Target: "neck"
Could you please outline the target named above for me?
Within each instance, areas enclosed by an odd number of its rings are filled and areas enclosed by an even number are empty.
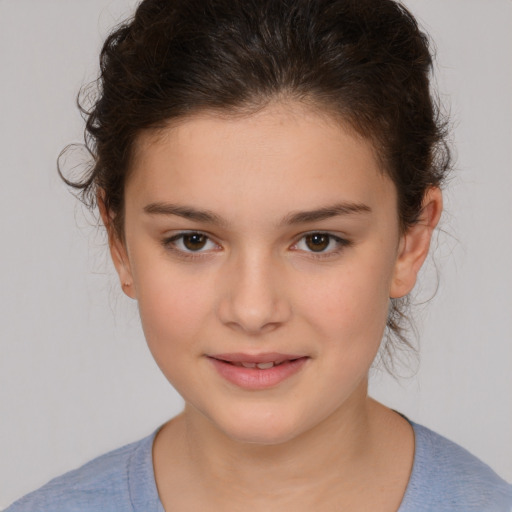
[[[269,445],[240,442],[226,435],[197,410],[187,405],[183,413],[166,424],[157,435],[153,448],[153,462],[158,491],[165,509],[247,510],[247,502],[252,510],[270,512],[284,510],[304,511],[345,509],[350,510],[397,510],[404,493],[412,466],[414,451],[414,438],[410,424],[396,413],[367,397],[367,386],[365,381],[338,410],[313,428],[285,442]]]
[[[367,387],[365,381],[344,406],[315,427],[284,443],[268,445],[255,444],[234,440],[218,429],[198,411],[187,405],[183,414],[176,425],[181,431],[181,438],[187,442],[180,445],[192,473],[204,481],[204,489],[209,487],[216,492],[231,492],[246,499],[261,497],[264,489],[265,499],[282,496],[287,489],[297,496],[298,492],[310,495],[314,490],[340,482],[352,483],[359,467],[364,473],[373,444],[370,422],[373,401],[366,397]]]

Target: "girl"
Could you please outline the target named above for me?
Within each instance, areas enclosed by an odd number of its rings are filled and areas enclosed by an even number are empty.
[[[112,258],[124,293],[137,301],[147,343],[162,372],[185,399],[185,410],[145,439],[105,455],[53,481],[9,507],[10,512],[30,510],[326,510],[461,510],[506,511],[512,507],[512,488],[483,463],[458,446],[367,397],[368,373],[385,335],[385,350],[407,341],[403,333],[404,300],[412,290],[443,208],[441,189],[450,165],[443,126],[428,89],[431,58],[426,40],[410,13],[392,0],[194,0],[182,1],[144,0],[132,20],[114,31],[103,46],[99,97],[87,116],[87,133],[94,164],[82,180],[67,182],[82,191],[85,201],[96,202],[108,234]]]

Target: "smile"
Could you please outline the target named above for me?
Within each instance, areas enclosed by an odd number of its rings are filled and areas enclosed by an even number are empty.
[[[275,387],[299,372],[305,365],[310,357],[297,355],[269,354],[250,356],[246,354],[221,354],[208,357],[218,374],[225,380],[239,387],[249,390],[260,390]]]
[[[246,362],[236,363],[231,363],[237,366],[242,366],[245,368],[254,368],[256,367],[262,370],[270,369],[271,368],[275,366],[277,366],[283,363],[283,361],[279,362],[257,363]]]

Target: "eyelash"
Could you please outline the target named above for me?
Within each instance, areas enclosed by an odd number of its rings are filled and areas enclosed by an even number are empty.
[[[197,235],[204,236],[206,239],[206,244],[212,243],[218,246],[211,238],[210,236],[203,232],[199,231],[184,231],[176,234],[163,240],[162,244],[166,250],[168,250],[176,254],[184,259],[192,260],[202,258],[206,256],[209,251],[194,251],[183,249],[177,248],[177,242],[181,241],[182,243],[185,236],[190,235],[188,236]]]
[[[317,231],[313,231],[302,234],[298,240],[294,243],[292,247],[297,247],[300,242],[304,240],[309,236],[318,235],[328,237],[330,246],[332,241],[337,245],[334,249],[327,251],[321,251],[317,252],[313,251],[303,251],[309,256],[318,259],[324,259],[339,255],[344,249],[349,247],[353,245],[352,241],[338,236],[328,232]],[[296,250],[302,250],[300,249],[293,249]]]
[[[301,235],[291,247],[294,250],[302,251],[310,257],[317,259],[323,259],[338,255],[346,248],[353,245],[352,241],[340,237],[328,232],[316,231],[311,231]],[[208,234],[200,231],[188,231],[178,233],[163,240],[162,244],[165,249],[177,254],[182,258],[192,260],[205,257],[211,250],[204,251],[202,250],[194,251],[177,248],[177,242],[181,240],[183,242],[184,236],[198,235],[206,237],[206,244],[212,243],[218,246],[211,238]],[[319,252],[296,249],[297,245],[308,237],[315,235],[325,236],[329,238],[329,246],[332,240],[336,243],[337,247],[332,250]]]

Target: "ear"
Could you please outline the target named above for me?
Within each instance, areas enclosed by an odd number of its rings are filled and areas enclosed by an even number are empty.
[[[104,199],[104,193],[101,189],[97,195],[97,202],[101,217],[107,232],[110,251],[112,260],[118,274],[122,288],[125,294],[131,298],[136,298],[133,282],[132,272],[125,244],[119,237],[114,224],[114,215],[106,206]]]
[[[432,187],[426,191],[423,201],[421,213],[417,223],[408,228],[401,238],[391,286],[390,295],[391,298],[399,298],[408,294],[414,288],[419,270],[427,257],[433,232],[438,223],[441,216],[443,203],[441,190],[437,187]]]

